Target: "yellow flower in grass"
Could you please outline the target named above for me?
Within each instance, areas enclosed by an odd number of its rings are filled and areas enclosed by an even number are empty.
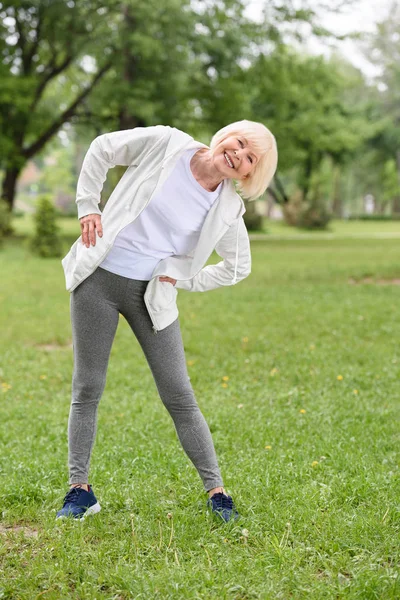
[[[188,360],[187,362],[188,366],[193,366],[195,364],[195,360]]]
[[[274,376],[279,372],[277,368],[274,367],[270,372],[270,376]]]
[[[40,379],[43,380],[47,379],[47,375],[40,375]]]
[[[3,392],[7,392],[12,386],[9,384],[5,382],[2,382],[1,387],[2,385]]]
[[[222,383],[222,387],[225,388],[229,387],[228,386],[228,384],[226,383]]]
[[[248,343],[249,339],[246,335],[245,337],[242,338],[242,342],[244,343]]]
[[[265,448],[267,450],[271,450],[272,448],[272,446],[270,445],[266,445]]]
[[[356,389],[354,389],[353,392],[353,394],[357,395],[358,394],[358,390]]]
[[[316,467],[319,463],[318,461],[314,460],[311,465],[312,467]]]
[[[338,375],[337,378],[338,381],[342,381],[343,380],[343,376],[342,375]]]
[[[306,414],[306,410],[304,409],[300,409],[300,414]]]
[[[229,377],[228,376],[224,376],[223,375],[222,380],[226,382],[229,381]]]

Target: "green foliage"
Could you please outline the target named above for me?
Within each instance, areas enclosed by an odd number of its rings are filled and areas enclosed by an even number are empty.
[[[262,230],[263,224],[263,218],[256,210],[256,206],[254,202],[245,202],[246,210],[244,216],[244,220],[246,227],[249,231],[258,231]]]
[[[305,199],[303,193],[299,190],[291,197],[289,202],[283,205],[283,212],[286,222],[290,225],[306,229],[325,229],[332,217],[328,207],[329,202],[332,191],[332,169],[331,161],[327,160],[322,160],[319,168],[312,173],[310,181],[310,186]]]
[[[38,200],[37,209],[35,215],[35,234],[31,242],[31,247],[34,252],[40,256],[46,258],[58,257],[62,255],[62,245],[60,235],[60,230],[56,223],[56,211],[50,196],[43,196]]]
[[[383,170],[383,193],[382,195],[385,202],[392,202],[395,198],[400,196],[400,191],[399,174],[397,170],[396,161],[393,159],[389,159],[384,163]]]
[[[297,223],[296,222],[297,227],[307,229],[325,229],[332,217],[321,199],[314,198],[303,205],[299,215]]]
[[[274,133],[277,139],[279,154],[278,174],[290,171],[295,180],[296,186],[302,190],[304,199],[307,199],[314,174],[320,170],[324,161],[328,156],[335,165],[348,163],[364,142],[376,132],[376,125],[369,122],[364,105],[349,95],[349,89],[360,83],[354,74],[355,68],[343,68],[344,61],[327,60],[322,57],[308,56],[284,45],[280,45],[271,53],[267,55],[261,54],[247,72],[248,88],[252,89],[251,109],[255,119],[264,122]],[[274,186],[275,193],[279,193],[279,188]]]
[[[331,174],[329,170],[329,166],[326,162],[322,162],[319,169],[312,174],[309,191],[306,200],[303,204],[299,213],[296,225],[301,228],[308,229],[325,229],[332,217],[327,207],[328,196],[331,180]]]

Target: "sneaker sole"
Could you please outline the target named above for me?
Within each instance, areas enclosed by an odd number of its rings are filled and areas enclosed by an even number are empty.
[[[76,521],[80,521],[84,520],[89,516],[96,514],[100,512],[101,508],[100,504],[97,501],[97,503],[88,508],[86,512],[80,517],[73,517],[73,515],[61,515],[57,517],[56,516],[56,520],[64,519],[68,519],[72,517]]]

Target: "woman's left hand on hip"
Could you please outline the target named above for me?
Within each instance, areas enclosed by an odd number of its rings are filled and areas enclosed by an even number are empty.
[[[175,286],[177,280],[166,276],[163,276],[159,277],[159,280],[164,282],[168,282]]]

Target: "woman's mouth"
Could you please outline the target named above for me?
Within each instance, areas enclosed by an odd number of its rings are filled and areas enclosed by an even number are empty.
[[[234,168],[233,162],[231,160],[226,152],[224,152],[224,157],[226,162],[230,168]]]

